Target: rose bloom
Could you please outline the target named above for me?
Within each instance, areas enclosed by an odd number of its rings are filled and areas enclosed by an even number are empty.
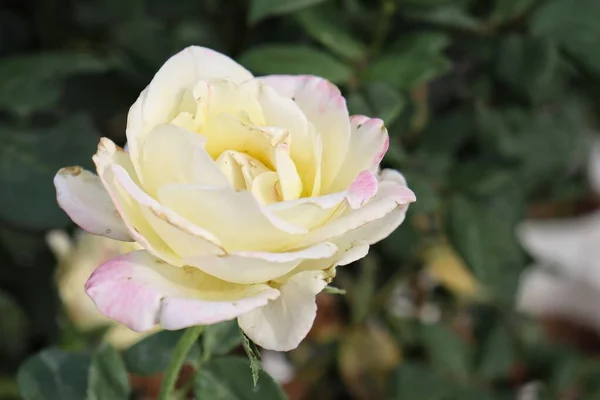
[[[347,264],[366,256],[370,245],[385,238],[403,222],[409,203],[416,200],[400,172],[378,169],[388,146],[388,136],[382,120],[350,115],[339,89],[322,78],[311,76],[269,76],[257,78],[229,57],[202,47],[189,47],[168,60],[129,110],[126,132],[127,152],[103,137],[93,158],[98,176],[78,167],[62,168],[55,177],[58,203],[76,223],[88,232],[118,240],[138,242],[144,249],[119,256],[99,266],[86,283],[85,289],[101,312],[137,331],[148,331],[158,324],[166,330],[211,324],[235,318],[248,337],[266,349],[285,351],[295,348],[308,333],[316,315],[315,296],[334,278],[336,266]]]

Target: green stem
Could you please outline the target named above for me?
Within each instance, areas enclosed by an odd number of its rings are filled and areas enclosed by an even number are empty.
[[[160,392],[157,400],[169,400],[170,395],[173,393],[178,376],[188,353],[191,348],[197,340],[204,328],[203,326],[196,326],[187,328],[179,340],[173,352],[171,360],[164,375],[161,385]]]

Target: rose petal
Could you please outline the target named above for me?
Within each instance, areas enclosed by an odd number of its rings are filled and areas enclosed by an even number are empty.
[[[304,227],[310,230],[322,225],[338,211],[343,205],[348,192],[345,191],[318,197],[301,198],[293,201],[280,202],[269,205],[268,209],[275,215],[294,225]]]
[[[268,350],[287,351],[294,349],[305,338],[313,324],[317,310],[315,297],[327,284],[321,271],[305,271],[293,276],[279,288],[281,294],[279,298],[270,302],[266,306],[252,310],[238,317],[238,322],[242,330],[254,343]]]
[[[600,212],[596,212],[582,217],[562,220],[526,221],[517,228],[517,236],[524,247],[541,263],[556,266],[563,273],[575,279],[591,281],[600,289],[600,276],[597,272],[599,267],[600,251],[598,244],[600,240]]]
[[[293,99],[316,129],[322,140],[321,183],[321,193],[331,193],[330,186],[341,167],[349,147],[350,133],[350,124],[346,101],[337,87],[323,78],[312,76],[300,76],[272,75],[258,78],[275,89],[282,96]]]
[[[194,106],[192,89],[199,80],[218,78],[226,78],[238,83],[243,82],[252,78],[252,74],[243,67],[227,56],[206,48],[195,46],[191,46],[172,56],[160,69],[156,74],[149,85],[141,94],[129,111],[126,131],[129,149],[137,171],[139,167],[138,160],[141,150],[141,144],[151,129],[176,117],[175,112],[184,111],[182,103],[187,103],[190,108]]]
[[[590,286],[587,282],[574,280],[553,274],[540,267],[533,267],[522,274],[517,295],[517,308],[526,313],[536,316],[552,316],[573,319],[592,326],[600,331],[600,313],[597,305],[600,301],[600,293],[596,287]]]
[[[148,136],[143,145],[141,157],[142,173],[142,183],[145,190],[150,194],[155,195],[162,186],[175,183],[195,185],[222,186],[228,185],[228,181],[204,148],[206,141],[203,136],[190,132],[171,124],[163,124],[153,129]]]
[[[54,178],[54,183],[57,193],[57,200],[59,205],[77,225],[90,233],[108,237],[116,240],[129,241],[133,240],[128,230],[116,209],[98,176],[79,167],[69,167],[60,169]]]
[[[210,256],[187,258],[183,261],[188,265],[196,267],[206,273],[229,282],[243,284],[261,283],[276,279],[288,273],[306,259],[323,259],[331,257],[337,250],[335,245],[326,242],[317,244],[307,248],[295,251],[275,253],[263,252],[235,252],[222,257]]]
[[[263,306],[279,296],[279,292],[265,285],[234,285],[210,277],[195,269],[175,267],[157,260],[144,250],[130,253],[104,263],[92,274],[85,286],[86,291],[102,313],[138,332],[150,330],[158,323],[165,329],[174,330],[196,325],[207,325],[232,319],[255,308]]]
[[[132,177],[130,172],[121,165],[115,162],[120,153],[109,139],[103,139],[100,144],[98,153],[92,158],[96,164],[101,178],[116,207],[128,228],[133,238],[153,255],[175,265],[183,265],[180,256],[195,256],[209,254],[224,254],[219,242],[211,233],[193,224],[164,207],[141,190]]]
[[[332,191],[345,190],[356,178],[361,171],[366,170],[376,172],[377,167],[381,161],[389,146],[389,139],[387,130],[382,120],[377,118],[368,118],[364,116],[355,115],[350,118],[351,132],[349,148],[343,164],[330,189]]]
[[[164,205],[198,226],[210,227],[211,231],[219,240],[228,252],[239,251],[279,251],[285,246],[294,246],[307,231],[303,228],[292,225],[270,213],[266,207],[262,206],[250,192],[246,191],[236,192],[231,187],[221,188],[194,186],[171,185],[162,188],[159,192],[159,201]]]
[[[358,209],[347,211],[342,215],[308,234],[304,245],[326,241],[332,241],[339,246],[338,240],[349,242],[361,241],[368,244],[372,244],[386,237],[402,223],[408,208],[408,204],[416,200],[414,193],[407,187],[399,182],[402,176],[398,173],[384,172],[381,177],[388,177],[379,181],[377,194],[364,206]]]
[[[362,207],[377,193],[378,185],[377,178],[372,172],[365,170],[360,173],[355,179],[350,186],[347,197],[349,206],[354,209]]]
[[[289,97],[281,96],[271,87],[257,78],[244,83],[242,87],[251,92],[262,106],[266,126],[275,126],[283,128],[291,134],[290,156],[295,164],[303,184],[303,196],[317,196],[320,189],[320,167],[322,147],[321,140],[314,128],[308,121],[300,107]]]

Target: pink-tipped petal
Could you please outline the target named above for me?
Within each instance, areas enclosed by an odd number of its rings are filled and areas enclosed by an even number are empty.
[[[179,268],[165,263],[155,258],[146,251],[142,250],[129,253],[102,264],[91,276],[85,286],[86,291],[101,312],[108,317],[126,325],[133,330],[140,332],[151,330],[157,323],[166,329],[174,330],[196,325],[211,324],[222,321],[230,320],[255,308],[263,306],[279,296],[279,292],[265,285],[234,285],[215,279],[193,268]]]
[[[360,173],[351,185],[347,197],[348,203],[352,209],[359,208],[366,204],[377,192],[378,186],[377,178],[372,172],[365,170]]]
[[[383,121],[378,118],[370,118],[360,115],[355,115],[350,118],[351,132],[349,147],[343,164],[334,180],[330,189],[332,191],[345,190],[361,171],[368,170],[372,172],[376,172],[383,158],[389,147],[389,137]]]

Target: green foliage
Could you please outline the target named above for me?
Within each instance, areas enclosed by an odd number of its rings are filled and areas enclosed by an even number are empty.
[[[134,373],[142,375],[153,375],[164,371],[167,367],[171,359],[172,352],[184,331],[161,331],[150,336],[144,339],[125,350],[123,357],[128,370]],[[197,364],[200,358],[200,348],[196,343],[189,352],[186,360],[193,365]]]
[[[342,83],[348,80],[352,74],[352,70],[329,54],[315,48],[303,45],[264,45],[250,49],[240,56],[239,62],[246,66],[256,74],[260,75],[279,74],[305,74],[321,76],[335,83]]]
[[[251,361],[238,357],[224,357],[215,360],[203,365],[202,369],[198,371],[194,378],[194,386],[196,399],[233,400],[285,400],[286,396],[282,390],[273,379],[263,371],[259,371],[257,376],[258,382],[249,374]]]
[[[157,377],[165,370],[181,332],[159,332],[122,351],[97,343],[97,336],[74,329],[61,312],[55,285],[56,260],[44,239],[49,230],[74,228],[56,202],[52,178],[60,166],[79,165],[93,169],[91,158],[102,135],[124,146],[127,111],[167,57],[192,44],[209,47],[231,56],[255,74],[313,74],[327,78],[340,87],[351,113],[383,119],[391,142],[382,166],[400,170],[417,197],[401,227],[380,244],[371,246],[370,256],[354,266],[340,269],[320,302],[317,322],[307,341],[289,355],[298,373],[290,387],[305,391],[305,398],[331,400],[386,393],[388,399],[513,399],[526,382],[540,381],[540,398],[599,398],[598,363],[587,349],[589,336],[581,334],[560,347],[547,334],[554,325],[521,316],[514,310],[521,274],[530,261],[514,235],[517,224],[532,215],[565,216],[586,212],[598,202],[590,196],[586,176],[588,153],[600,113],[600,2],[596,0],[128,0],[76,1],[9,1],[0,5],[0,359],[0,398],[47,399],[117,399],[143,396],[127,376]],[[185,366],[195,371],[184,389],[199,399],[285,399],[285,394],[261,368],[260,352],[232,321],[208,327],[189,353]],[[449,267],[459,265],[475,277],[480,290],[474,299],[458,292],[431,273],[430,249],[443,244],[456,258],[442,261]],[[375,326],[394,335],[365,340],[366,348],[353,348],[348,357],[337,357],[351,334]],[[566,321],[553,322],[560,332],[574,330]],[[244,347],[249,360],[231,357]],[[81,349],[86,353],[69,353],[63,349]]]
[[[238,325],[236,320],[232,320],[209,326],[206,327],[202,337],[203,350],[205,359],[209,358],[213,355],[224,355],[242,344],[242,339]]]

